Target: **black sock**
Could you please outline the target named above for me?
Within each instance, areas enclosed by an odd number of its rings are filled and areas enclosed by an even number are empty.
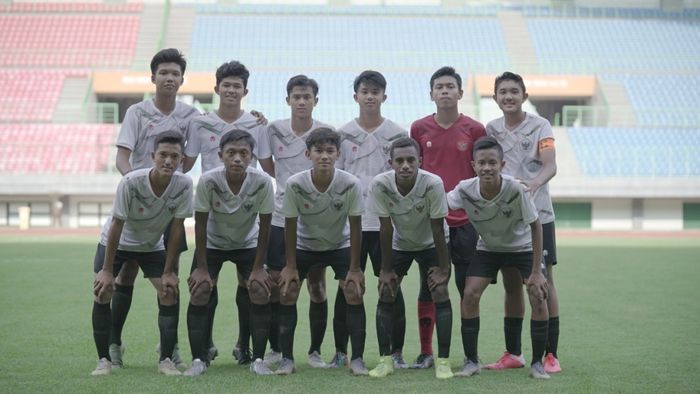
[[[251,302],[250,309],[250,327],[252,338],[253,360],[265,358],[264,357],[265,350],[269,335],[270,323],[270,313],[271,309],[269,304],[257,305]]]
[[[208,305],[197,306],[199,305],[188,304],[187,317],[188,336],[193,360],[198,359],[206,361],[205,355],[207,350],[206,347],[207,332],[209,316],[208,311]]]
[[[294,336],[297,323],[297,309],[296,304],[292,305],[284,305],[280,304],[278,309],[279,323],[279,343],[282,351],[283,357],[292,360],[294,359],[293,354],[293,350]]]
[[[531,336],[533,355],[531,365],[537,362],[541,362],[544,355],[545,348],[547,341],[547,334],[549,322],[548,320],[540,321],[535,320],[531,320]]]
[[[175,345],[177,342],[177,335],[179,315],[179,303],[170,306],[166,306],[159,303],[159,308],[158,323],[160,334],[160,359],[161,361],[167,358],[172,359],[172,355]]]
[[[510,354],[518,356],[522,354],[521,345],[521,337],[523,318],[504,317],[504,335],[505,339],[506,349]]]
[[[115,286],[115,290],[112,297],[111,311],[112,315],[111,320],[112,324],[109,342],[121,345],[121,334],[132,302],[133,286],[124,286],[116,284]]]
[[[309,311],[309,321],[311,341],[310,342],[309,355],[316,350],[320,355],[320,348],[324,338],[327,325],[328,309],[328,305],[327,300],[320,303],[316,303],[310,300]]]
[[[548,337],[546,349],[546,353],[552,353],[556,358],[557,356],[559,333],[559,316],[555,317],[549,318]]]
[[[376,330],[380,356],[390,355],[392,350],[391,347],[391,337],[393,330],[393,304],[380,301],[378,301],[376,313]]]
[[[391,339],[392,347],[392,352],[401,352],[404,345],[406,326],[406,319],[405,304],[402,292],[401,287],[398,287],[395,301],[393,305],[392,335]]]
[[[214,286],[212,289],[209,301],[207,305],[207,310],[208,314],[207,321],[207,331],[205,341],[207,351],[210,347],[214,347],[213,338],[213,329],[214,325],[215,313],[218,303],[218,287]]]
[[[109,303],[101,304],[94,302],[93,304],[92,319],[93,335],[99,359],[106,358],[110,361],[109,350],[109,344],[112,321],[112,317]]]
[[[478,337],[480,325],[480,318],[478,317],[467,319],[462,318],[461,330],[464,352],[467,359],[478,364]]]
[[[341,352],[347,355],[347,347],[349,339],[349,335],[347,330],[346,323],[347,305],[344,294],[341,288],[338,287],[334,305],[333,328],[336,352]]]
[[[347,324],[347,328],[351,338],[352,354],[351,359],[361,358],[363,355],[366,337],[366,314],[363,304],[355,305],[349,305],[348,303],[346,316]]]
[[[250,301],[248,289],[240,286],[238,286],[236,296],[236,303],[238,311],[239,323],[239,335],[237,343],[239,344],[241,348],[250,348]]]
[[[269,327],[269,341],[271,350],[277,352],[282,352],[279,343],[279,325],[278,312],[280,304],[279,302],[271,302],[270,305],[270,314],[271,312]]]
[[[438,346],[438,358],[449,358],[449,353],[451,344],[452,324],[452,310],[449,298],[447,301],[436,303],[436,326]]]

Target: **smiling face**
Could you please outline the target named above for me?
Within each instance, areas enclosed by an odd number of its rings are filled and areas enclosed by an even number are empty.
[[[175,95],[184,81],[182,70],[179,64],[175,63],[160,63],[157,68],[155,73],[151,77],[151,81],[155,84],[156,90],[156,94],[163,95]]]
[[[443,109],[455,107],[457,106],[460,99],[462,98],[463,92],[459,87],[458,83],[455,77],[451,76],[443,76],[434,80],[431,90],[431,100],[435,102],[437,107]]]
[[[499,83],[496,89],[496,93],[493,97],[497,104],[504,114],[510,114],[522,112],[522,106],[525,100],[527,100],[528,96],[524,91],[522,86],[516,81],[507,79]]]
[[[253,157],[252,151],[250,145],[245,140],[241,139],[242,140],[233,141],[225,145],[219,153],[219,156],[223,163],[227,174],[236,177],[240,177],[245,173],[248,166],[251,162]]]
[[[379,111],[382,103],[386,100],[387,96],[384,94],[384,90],[378,86],[362,82],[358,87],[357,91],[353,96],[354,100],[359,104],[361,110],[366,111]]]
[[[248,91],[246,88],[242,78],[230,76],[222,79],[219,84],[215,87],[215,91],[220,97],[220,104],[230,106],[240,105],[242,99],[247,95]]]
[[[167,142],[163,142],[156,145],[156,150],[151,154],[154,162],[154,168],[157,173],[162,176],[172,176],[173,174],[181,164],[183,159],[182,151],[182,147],[180,144]]]
[[[474,152],[474,159],[471,163],[476,174],[479,178],[479,182],[482,187],[494,187],[500,185],[501,171],[505,163],[499,151],[494,148],[489,148],[487,149],[479,149]]]

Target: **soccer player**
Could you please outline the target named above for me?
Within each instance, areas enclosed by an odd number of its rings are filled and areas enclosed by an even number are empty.
[[[340,285],[347,303],[346,322],[352,345],[352,355],[349,367],[353,375],[368,375],[362,358],[364,349],[366,318],[363,302],[364,278],[359,262],[361,247],[361,216],[363,212],[362,190],[358,179],[345,171],[333,168],[338,157],[340,145],[340,136],[330,128],[321,128],[311,132],[306,141],[307,149],[304,155],[312,162],[312,169],[295,174],[287,180],[282,211],[285,217],[285,243],[287,264],[280,273],[279,281],[281,300],[279,308],[279,322],[280,340],[283,356],[276,374],[289,374],[294,372],[293,344],[297,318],[296,303],[299,293],[300,284],[310,272],[322,277],[326,266],[331,266]]]
[[[363,188],[363,197],[368,204],[367,195],[369,184],[376,175],[389,170],[389,148],[392,142],[407,135],[407,130],[381,115],[381,105],[386,99],[386,80],[380,72],[365,70],[355,78],[353,86],[354,90],[353,98],[359,107],[359,116],[337,130],[341,135],[340,157],[335,166],[348,172],[359,178]],[[368,255],[371,260],[375,276],[379,276],[381,261],[379,234],[380,223],[378,218],[366,209],[362,219],[362,250],[360,259],[361,269],[365,271]],[[335,303],[333,322],[333,331],[335,336],[336,354],[329,365],[331,368],[347,365],[347,354],[348,334],[345,330],[345,300],[342,289],[338,288]],[[405,306],[400,286],[396,291],[396,300],[394,304],[394,331],[391,342],[394,365],[398,368],[407,368],[407,364],[403,361],[402,352],[405,333]]]
[[[493,137],[483,137],[476,141],[473,150],[473,166],[478,178],[461,181],[456,188],[447,194],[448,205],[453,209],[465,209],[480,237],[474,257],[468,268],[461,311],[462,319],[461,330],[466,362],[456,376],[470,376],[478,374],[481,368],[478,357],[479,304],[482,293],[500,270],[513,269],[519,271],[520,280],[526,282],[531,308],[531,337],[533,353],[529,376],[539,379],[549,379],[542,363],[548,331],[547,281],[543,273],[542,252],[542,228],[534,205],[527,190],[514,178],[501,174],[504,164],[502,148]]]
[[[291,110],[291,118],[274,121],[267,127],[268,137],[261,139],[260,144],[267,144],[274,159],[274,176],[276,181],[275,208],[273,215],[268,254],[267,267],[274,281],[278,281],[280,272],[286,264],[284,233],[285,218],[282,212],[282,204],[286,189],[286,184],[289,177],[297,173],[311,168],[311,163],[305,153],[307,149],[306,140],[313,130],[332,127],[316,120],[312,116],[313,110],[317,103],[319,87],[316,81],[304,75],[297,75],[289,79],[286,89],[287,93],[286,101]],[[327,324],[327,302],[325,290],[324,272],[311,272],[309,278],[310,307],[309,316],[311,331],[311,343],[308,355],[309,364],[316,368],[326,368],[327,364],[321,359],[320,350]],[[278,295],[274,291],[271,299],[272,319],[270,330],[270,344],[271,350],[264,359],[270,365],[278,363],[282,357],[279,344],[277,320],[279,316],[278,309],[280,304]]]
[[[176,170],[182,162],[184,140],[178,131],[159,133],[154,142],[154,151],[150,154],[154,164],[152,168],[133,171],[123,177],[118,186],[111,216],[103,228],[94,261],[95,277],[93,287],[95,298],[92,314],[93,333],[99,360],[92,375],[105,375],[111,373],[112,365],[109,349],[112,324],[112,314],[110,303],[115,286],[115,278],[126,261],[135,261],[158,292],[160,343],[160,355],[159,372],[168,375],[180,375],[172,359],[177,337],[179,306],[177,268],[180,251],[175,245],[184,233],[184,219],[192,215],[192,180]],[[163,233],[170,222],[169,248],[164,252]]]
[[[266,138],[264,117],[259,113],[252,114],[244,111],[241,106],[241,102],[248,92],[247,84],[250,73],[244,65],[236,61],[231,61],[221,65],[216,72],[216,80],[215,93],[220,96],[219,106],[216,111],[197,116],[190,121],[188,131],[188,142],[185,149],[184,172],[190,171],[201,153],[202,174],[222,165],[220,157],[220,140],[225,133],[235,129],[244,130],[251,134],[255,141],[252,162],[256,159],[260,160],[261,167],[269,174],[273,173],[272,161],[268,144],[259,144],[260,138]],[[243,273],[239,269],[238,274],[239,284],[236,295],[239,323],[239,337],[233,351],[234,358],[242,365],[252,362],[249,347],[250,332],[249,328],[250,300]],[[212,333],[215,311],[218,304],[218,288],[214,285],[209,300],[209,315],[208,362],[217,357],[218,351],[213,343]]]
[[[553,266],[557,264],[553,206],[550,198],[548,182],[556,175],[556,164],[553,134],[550,123],[539,115],[523,112],[522,105],[528,97],[522,76],[507,71],[495,79],[494,98],[504,116],[487,123],[486,131],[487,135],[494,137],[504,149],[505,166],[502,172],[516,178],[531,195],[542,224],[544,261],[547,267],[548,295],[547,300],[549,316],[548,339],[543,367],[548,374],[562,371],[557,356],[559,329],[559,310],[558,299],[553,276]],[[520,342],[525,305],[522,293],[522,283],[517,271],[503,271],[503,278],[507,296],[504,324],[506,351],[500,360],[485,367],[491,369],[501,369],[522,367],[525,361],[521,354]]]
[[[116,167],[123,176],[133,171],[153,166],[152,152],[153,142],[161,133],[174,131],[186,138],[187,127],[190,120],[199,113],[195,108],[176,100],[178,91],[183,82],[186,68],[186,60],[180,51],[172,48],[162,50],[155,54],[151,61],[151,80],[155,87],[155,95],[152,99],[143,101],[133,105],[128,108],[116,142],[117,148]],[[114,366],[120,369],[123,365],[122,354],[124,350],[121,335],[131,304],[134,282],[138,273],[138,265],[127,261],[120,270],[112,300],[112,336],[110,340],[110,354]],[[183,232],[176,244],[180,252],[187,250],[185,235]],[[173,361],[180,366],[182,361],[176,344]],[[170,246],[169,237],[170,233],[167,228],[164,235],[166,248]]]
[[[220,140],[219,156],[223,166],[204,173],[198,183],[195,204],[195,235],[196,245],[195,256],[196,264],[188,280],[191,297],[187,315],[188,329],[193,361],[191,366],[184,374],[190,376],[198,376],[205,372],[209,346],[207,340],[211,322],[207,305],[224,261],[233,261],[246,281],[250,277],[260,286],[269,286],[269,277],[263,267],[268,242],[271,217],[274,206],[274,197],[271,177],[250,165],[254,156],[256,141],[247,131],[233,129],[222,136]],[[253,354],[257,359],[250,369],[258,374],[272,374],[262,360],[268,337],[270,313],[268,301],[263,298],[262,302],[254,303],[249,309],[253,339]]]
[[[472,178],[476,175],[470,164],[472,160],[472,148],[476,140],[485,135],[484,127],[477,121],[459,112],[458,103],[463,95],[461,76],[451,67],[441,67],[430,77],[430,96],[436,107],[436,112],[412,123],[410,134],[420,145],[422,160],[421,168],[441,177],[446,191],[452,190],[460,180]],[[450,209],[446,220],[449,227],[450,253],[455,272],[455,283],[461,297],[463,293],[467,268],[475,249],[478,237],[465,211],[458,209]],[[421,353],[412,367],[417,368],[428,368],[433,365],[432,346],[432,334],[435,317],[435,306],[431,299],[426,280],[426,273],[421,271],[421,289],[418,303],[419,333],[421,344]]]
[[[379,217],[382,260],[379,278],[379,296],[376,317],[377,334],[380,351],[379,365],[368,374],[373,377],[384,377],[393,373],[394,365],[391,355],[391,343],[394,321],[394,304],[403,278],[407,273],[414,258],[428,275],[428,283],[436,308],[436,323],[438,342],[438,358],[436,364],[436,377],[442,380],[453,377],[449,362],[452,322],[452,310],[447,287],[450,274],[450,265],[447,244],[447,228],[444,218],[449,214],[442,180],[437,176],[420,169],[419,147],[416,141],[407,137],[396,139],[391,145],[389,162],[393,170],[376,176],[371,184],[368,208]]]

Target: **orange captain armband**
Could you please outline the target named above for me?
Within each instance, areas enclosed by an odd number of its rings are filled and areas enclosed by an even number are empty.
[[[539,141],[539,149],[540,151],[550,149],[554,149],[555,147],[553,138],[546,138],[544,139]]]

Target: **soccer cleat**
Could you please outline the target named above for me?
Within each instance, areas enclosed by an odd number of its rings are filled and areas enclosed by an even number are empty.
[[[430,354],[420,354],[416,359],[416,360],[413,365],[411,365],[410,369],[427,369],[433,366],[434,364],[434,359],[432,355]]]
[[[394,363],[392,357],[386,356],[382,356],[384,357],[380,357],[378,365],[372,370],[368,373],[370,377],[381,378],[385,377],[391,374],[393,374],[394,370]]]
[[[451,370],[449,360],[448,358],[438,358],[435,365],[435,371],[437,379],[447,379],[455,377]]]
[[[349,363],[347,354],[346,354],[342,352],[337,352],[334,356],[330,363],[328,364],[328,368],[337,368],[344,367],[348,366]]]
[[[280,363],[282,359],[282,354],[283,353],[272,350],[265,354],[264,359],[265,364],[269,367],[271,367]]]
[[[93,376],[100,376],[107,375],[111,374],[112,366],[112,362],[106,358],[102,358],[97,361],[96,369],[91,372],[92,377]]]
[[[409,368],[408,364],[405,361],[403,357],[401,352],[394,352],[391,357],[393,362],[393,368],[396,369],[405,369]]]
[[[179,353],[179,347],[177,343],[176,343],[174,347],[172,355],[172,359],[171,359],[175,366],[179,368],[183,368],[183,369],[187,367],[185,363],[182,359]],[[160,353],[161,348],[159,343],[156,348],[156,352],[160,355],[161,351]]]
[[[521,368],[525,366],[525,360],[523,355],[513,355],[506,351],[500,359],[494,363],[487,365],[483,368],[493,370],[499,370]]]
[[[547,353],[547,354],[544,360],[544,368],[545,372],[549,374],[561,372],[561,369],[560,364],[557,358],[551,353]]]
[[[362,358],[358,357],[350,361],[349,368],[351,373],[356,376],[364,376],[368,375],[369,372],[365,365],[365,364]]]
[[[123,362],[122,357],[125,351],[125,344],[118,345],[115,343],[109,344],[109,353],[113,369],[114,368],[120,369],[123,368]]]
[[[237,344],[233,349],[232,354],[235,360],[237,360],[239,365],[249,365],[252,361],[252,356],[249,348],[243,347]]]
[[[313,368],[319,368],[324,369],[329,367],[321,357],[321,356],[318,351],[313,351],[312,353],[308,354],[308,364]]]
[[[550,379],[550,377],[545,370],[543,365],[542,362],[538,361],[531,365],[529,376],[532,378],[537,379]]]
[[[188,376],[197,376],[201,375],[206,371],[207,367],[206,363],[200,359],[194,359],[190,367],[183,373],[183,375]]]
[[[259,358],[255,360],[255,361],[251,363],[249,368],[251,372],[257,375],[270,375],[274,374],[262,359]]]
[[[289,375],[295,372],[295,367],[294,360],[288,359],[283,357],[279,363],[279,365],[276,371],[275,370],[275,374],[280,375]]]
[[[158,369],[159,373],[161,373],[166,375],[173,376],[181,375],[182,373],[177,369],[175,364],[171,359],[166,357],[165,359],[159,362],[159,366]]]
[[[464,365],[462,369],[454,374],[454,376],[461,377],[468,377],[480,374],[481,369],[481,365],[477,362],[466,359]]]
[[[215,359],[218,355],[218,349],[214,346],[212,346],[208,348],[206,358],[207,356],[207,362],[209,363]]]

